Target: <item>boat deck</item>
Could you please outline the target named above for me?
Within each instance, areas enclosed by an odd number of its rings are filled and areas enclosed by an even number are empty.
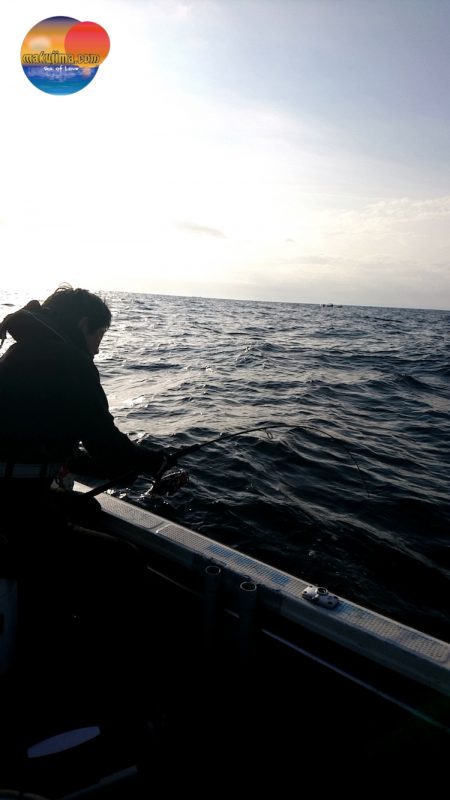
[[[375,763],[400,774],[413,764],[438,775],[450,752],[450,694],[448,645],[341,599],[336,609],[322,608],[302,598],[306,583],[111,496],[101,497],[105,527],[136,546],[145,571],[145,589],[134,620],[121,615],[121,603],[133,614],[119,576],[105,584],[98,575],[98,592],[79,614],[82,581],[79,596],[55,597],[54,607],[40,610],[38,598],[32,616],[19,620],[20,644],[14,670],[1,676],[0,787],[33,792],[51,800],[73,800],[77,797],[150,797],[157,787],[161,796],[175,792],[261,791],[274,784],[279,791],[314,777],[317,787],[357,787],[357,775],[349,776],[348,762],[372,769]],[[78,746],[32,759],[30,748],[64,732],[97,728],[100,734]]]

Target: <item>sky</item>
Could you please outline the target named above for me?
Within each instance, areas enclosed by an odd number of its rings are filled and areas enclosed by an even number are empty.
[[[18,0],[2,9],[4,62],[0,78],[1,117],[0,138],[0,257],[3,288],[53,291],[61,282],[89,289],[295,302],[450,309],[450,0],[102,0],[70,1]],[[78,93],[60,97],[40,91],[25,77],[19,57],[26,32],[41,20],[58,14],[100,24],[109,33],[111,49],[93,81]]]

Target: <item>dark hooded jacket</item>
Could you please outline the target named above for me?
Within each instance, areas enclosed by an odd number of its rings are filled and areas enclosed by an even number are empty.
[[[156,474],[164,459],[163,449],[149,449],[133,442],[116,427],[94,362],[86,347],[84,338],[78,329],[69,335],[58,327],[49,310],[41,307],[37,301],[31,301],[25,308],[7,317],[2,324],[0,334],[4,338],[7,330],[16,341],[0,359],[0,463],[66,463],[78,472],[80,461],[74,458],[78,445],[82,444],[95,467],[92,474],[111,478],[133,470]]]

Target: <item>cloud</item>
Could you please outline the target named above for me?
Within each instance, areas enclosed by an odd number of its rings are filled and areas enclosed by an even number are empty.
[[[375,216],[380,216],[391,218],[413,221],[450,216],[450,196],[419,200],[412,200],[407,197],[381,202],[368,206],[368,212]]]
[[[183,221],[178,221],[175,226],[180,230],[190,233],[204,235],[216,238],[221,238],[223,239],[227,238],[221,230],[211,227]]]
[[[311,303],[331,302],[343,304],[395,307],[436,308],[450,308],[450,260],[420,262],[412,259],[400,259],[393,256],[381,258],[369,255],[360,259],[353,259],[314,254],[310,256],[278,260],[274,263],[262,264],[247,272],[247,286],[241,286],[241,297],[245,292],[248,298]]]
[[[359,210],[344,211],[336,215],[337,230],[333,231],[334,235],[341,233],[347,234],[349,229],[357,230],[361,233],[383,233],[395,229],[400,223],[415,224],[423,222],[439,222],[450,217],[450,196],[444,196],[435,198],[416,200],[405,197],[382,201],[370,204]]]

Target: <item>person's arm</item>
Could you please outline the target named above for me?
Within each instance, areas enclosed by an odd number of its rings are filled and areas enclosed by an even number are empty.
[[[80,416],[80,440],[87,454],[75,456],[69,463],[70,470],[83,474],[95,474],[99,477],[114,477],[128,472],[147,473],[155,477],[167,463],[167,457],[164,448],[156,446],[145,446],[134,442],[115,425],[114,419],[109,410],[107,398],[101,385],[98,371],[93,362],[83,364],[76,391],[79,395],[78,404]]]

